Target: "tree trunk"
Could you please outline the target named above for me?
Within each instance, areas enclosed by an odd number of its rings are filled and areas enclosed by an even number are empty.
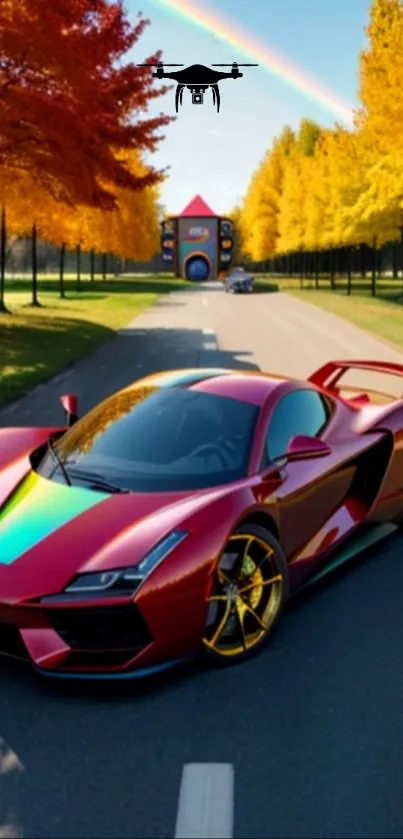
[[[402,282],[402,288],[403,286],[403,225],[401,228],[400,256],[401,265],[400,266],[401,270]]]
[[[304,268],[304,272],[305,278],[309,278],[310,274],[310,256],[309,252],[306,252],[304,256],[304,261],[305,263]]]
[[[330,286],[333,291],[335,289],[334,264],[334,252],[333,248],[332,248],[329,255],[330,259]]]
[[[81,290],[81,246],[79,243],[76,247],[77,265],[77,290]]]
[[[366,251],[366,245],[362,244],[360,248],[361,264],[361,278],[366,279],[367,268]]]
[[[392,263],[393,275],[393,279],[398,279],[398,248],[397,243],[394,242],[392,246]]]
[[[91,252],[90,256],[91,262],[91,269],[90,267],[91,275],[91,283],[94,283],[95,277],[95,256],[94,249],[92,249]]]
[[[348,245],[346,254],[347,262],[347,295],[351,295],[351,246],[349,246]]]
[[[372,260],[371,283],[371,296],[374,297],[376,296],[376,285],[377,263],[376,238],[375,236],[373,240]]]
[[[65,299],[64,276],[65,252],[66,247],[64,243],[60,248],[59,276],[59,284],[60,298]]]
[[[37,228],[35,223],[32,228],[32,302],[31,306],[38,307],[39,305],[38,294],[37,271],[38,266],[37,263]]]
[[[4,313],[8,312],[4,302],[5,296],[5,279],[6,257],[6,211],[3,205],[1,215],[1,222],[0,245],[0,312]]]
[[[103,255],[103,280],[106,281],[107,275],[107,255],[105,252]]]

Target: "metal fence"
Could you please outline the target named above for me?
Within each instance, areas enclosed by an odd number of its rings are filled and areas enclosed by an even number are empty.
[[[291,253],[258,263],[248,263],[244,266],[249,270],[281,277],[299,278],[301,289],[308,280],[310,286],[336,289],[343,287],[348,294],[364,286],[370,286],[371,294],[375,297],[379,290],[387,285],[403,293],[403,246],[401,242],[385,244],[382,248],[372,248],[365,244],[328,250]]]

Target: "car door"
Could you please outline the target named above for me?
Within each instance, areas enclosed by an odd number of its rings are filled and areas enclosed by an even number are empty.
[[[348,494],[355,472],[354,464],[339,465],[336,451],[330,456],[308,458],[288,462],[282,459],[292,438],[298,434],[319,437],[325,435],[332,418],[332,410],[328,401],[313,389],[301,388],[287,393],[281,397],[274,409],[268,423],[265,445],[266,467],[275,462],[280,464],[281,481],[275,492],[282,545],[288,560],[301,550],[317,534],[334,511],[341,505]]]

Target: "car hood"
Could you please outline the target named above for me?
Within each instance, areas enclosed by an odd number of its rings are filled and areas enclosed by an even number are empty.
[[[234,490],[234,486],[188,493],[132,493],[111,495],[85,488],[65,485],[43,478],[31,470],[17,481],[13,489],[4,497],[5,474],[0,477],[0,601],[12,603],[61,591],[76,573],[136,565],[156,543],[173,529],[179,527],[202,507]]]

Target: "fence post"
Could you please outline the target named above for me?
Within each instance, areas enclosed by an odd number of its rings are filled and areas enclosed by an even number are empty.
[[[375,235],[373,239],[372,258],[372,262],[371,285],[371,296],[376,297],[376,282],[377,262],[376,239]]]
[[[1,213],[0,256],[0,312],[8,313],[4,300],[5,294],[5,280],[6,258],[6,239],[7,235],[6,226],[6,210],[4,205]]]
[[[364,243],[360,245],[361,267],[361,277],[365,279],[366,279],[367,263],[366,257],[367,253],[366,248],[366,244]]]
[[[59,285],[60,299],[65,299],[64,278],[65,251],[66,249],[65,243],[62,243],[59,254]]]
[[[39,306],[38,296],[37,277],[38,272],[37,257],[37,229],[36,224],[33,224],[32,229],[32,303],[31,305],[35,307]]]
[[[347,251],[346,255],[347,259],[347,295],[351,295],[351,246],[347,246]]]
[[[402,282],[402,288],[403,286],[403,226],[401,226],[400,229],[401,236],[400,249],[400,260],[401,264],[400,266],[401,270]]]
[[[330,286],[333,291],[335,289],[334,272],[334,250],[335,249],[331,248],[329,254],[329,258],[330,264],[329,268],[330,278]]]
[[[77,268],[77,290],[80,290],[81,286],[81,245],[80,243],[76,246]]]
[[[398,279],[398,262],[397,243],[393,241],[392,246],[392,261],[393,279]]]

